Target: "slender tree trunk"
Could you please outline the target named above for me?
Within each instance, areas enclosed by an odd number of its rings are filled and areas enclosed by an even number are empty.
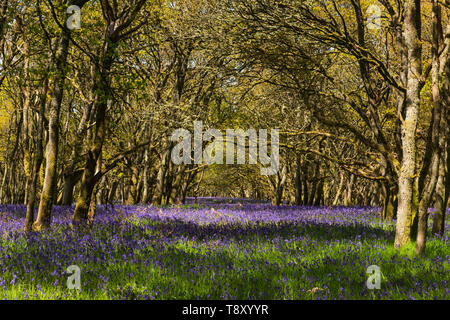
[[[339,202],[339,199],[341,195],[344,183],[344,174],[341,170],[340,175],[340,182],[336,192],[335,198],[333,202],[333,206],[337,206]]]
[[[420,255],[424,255],[425,251],[426,243],[428,220],[428,208],[431,202],[436,185],[440,175],[439,173],[440,161],[444,159],[443,155],[445,154],[444,148],[445,142],[445,114],[441,99],[440,84],[440,66],[439,53],[440,41],[442,33],[442,29],[440,24],[441,20],[441,16],[440,7],[436,0],[433,0],[432,17],[433,34],[432,57],[432,93],[433,103],[431,141],[431,147],[432,153],[429,180],[423,189],[419,209],[418,232],[417,237],[416,254]]]
[[[90,144],[88,155],[84,169],[80,187],[80,193],[77,201],[73,218],[73,223],[76,224],[82,223],[83,224],[87,222],[89,209],[92,193],[97,182],[96,173],[96,165],[101,155],[103,144],[107,134],[106,115],[106,111],[110,95],[110,70],[112,66],[117,43],[107,39],[105,43],[104,53],[99,68],[98,73],[95,73],[98,77],[94,84],[93,90],[96,94],[96,100],[94,109],[96,113],[95,131],[94,136]]]
[[[297,158],[297,163],[294,180],[295,182],[295,199],[294,201],[296,205],[301,205],[302,203],[302,185],[301,164],[300,157]]]
[[[402,136],[402,159],[399,180],[399,188],[396,233],[394,244],[396,248],[402,247],[411,241],[411,232],[412,222],[416,212],[414,193],[416,174],[416,133],[419,110],[420,110],[420,78],[422,74],[422,61],[421,28],[420,14],[421,14],[420,0],[407,0],[405,3],[405,9],[404,36],[408,59],[407,68],[407,87],[405,107],[406,114],[401,126]]]
[[[149,166],[150,168],[149,161],[149,147],[145,147],[144,157],[144,161],[143,182],[143,189],[141,202],[146,205],[149,201],[150,196],[149,171]]]
[[[81,171],[77,171],[73,172],[74,171],[67,173],[64,174],[64,180],[63,193],[62,198],[60,204],[61,205],[67,206],[68,205],[72,205],[73,201],[73,194],[76,183],[80,180],[82,172]]]
[[[10,154],[7,158],[10,164],[6,183],[5,203],[15,204],[16,193],[17,185],[17,181],[16,177],[18,172],[16,169],[17,165],[17,157],[20,139],[23,121],[23,113],[16,110],[15,111],[13,116],[15,124],[15,139],[14,146]]]
[[[138,187],[139,179],[138,181],[139,175],[138,169],[134,164],[131,168],[131,176],[129,184],[129,189],[128,198],[126,204],[130,205],[134,205],[138,203]]]
[[[119,181],[115,180],[117,181],[114,181],[107,197],[107,202],[111,205],[113,205],[114,201],[114,198],[116,194],[117,188],[119,185]]]
[[[156,205],[160,205],[164,204],[165,200],[164,197],[166,188],[167,174],[170,158],[170,148],[167,147],[166,151],[162,154],[160,166],[158,171],[155,194],[152,202]]]
[[[7,202],[5,201],[7,192],[6,191],[7,185],[6,180],[7,182],[8,172],[8,165],[9,164],[5,163],[5,168],[2,180],[0,192],[0,201],[3,203]]]
[[[318,160],[316,160],[315,163],[314,172],[314,176],[312,182],[311,181],[312,186],[311,191],[308,202],[308,205],[314,205],[317,189],[319,183],[320,169],[320,164]]]
[[[350,206],[352,203],[352,193],[355,176],[353,174],[350,176],[350,180],[347,186],[346,193],[345,191],[344,204],[346,206]]]
[[[316,190],[316,194],[314,198],[314,204],[315,206],[319,206],[323,204],[324,192],[324,184],[323,179],[320,179]]]
[[[97,199],[97,192],[99,192],[99,184],[95,184],[93,194],[93,196],[91,195],[90,205],[88,213],[88,224],[92,224],[95,218],[96,213]],[[95,173],[96,174],[97,174],[101,171],[102,165],[102,156],[101,152],[97,161]]]
[[[25,42],[25,46],[24,51],[26,56],[24,66],[24,81],[25,85],[23,91],[24,89],[24,100],[22,112],[23,112],[23,128],[22,132],[23,136],[23,148],[24,154],[23,161],[25,177],[26,181],[25,190],[25,203],[26,205],[32,178],[31,177],[32,158],[31,138],[33,129],[32,126],[32,122],[30,121],[32,93],[33,89],[30,84],[29,72],[30,64],[29,49],[28,42]]]
[[[439,176],[436,188],[436,198],[434,207],[435,211],[432,230],[433,234],[444,235],[446,208],[448,203],[450,192],[450,156],[449,152],[450,144],[450,48],[445,55],[440,66],[440,73],[444,76],[442,80],[442,89],[441,91],[443,119],[444,128],[441,132],[446,134],[445,151],[441,154],[440,161],[440,169]],[[450,46],[450,26],[447,25],[445,41],[445,45],[449,48]]]
[[[305,166],[303,168],[303,182],[302,180],[303,186],[302,188],[303,192],[303,199],[302,204],[304,205],[308,205],[309,195],[308,185],[307,178],[307,168],[306,163]]]
[[[95,195],[96,200],[95,201],[96,204],[101,204],[105,203],[104,201],[105,197],[104,194],[105,196],[106,177],[104,176],[102,176],[98,185],[98,189]]]
[[[434,213],[432,232],[434,234],[438,234],[439,236],[443,236],[444,232],[445,223],[446,203],[444,203],[445,195],[445,188],[444,184],[445,172],[445,163],[440,161],[439,177],[436,185],[436,189],[435,193],[436,197],[434,205],[435,212]]]
[[[395,218],[395,216],[397,209],[397,195],[390,185],[387,183],[383,183],[381,189],[382,187],[383,195],[383,205],[382,216],[384,220],[391,220]]]
[[[43,87],[40,99],[40,103],[39,122],[37,132],[36,149],[34,157],[34,162],[32,171],[31,176],[29,193],[27,199],[27,208],[25,222],[25,231],[28,232],[32,230],[32,226],[34,221],[34,209],[35,203],[37,196],[37,186],[39,178],[39,174],[41,166],[43,160],[44,130],[45,112],[46,98],[48,90],[48,77],[46,77],[43,84]]]
[[[67,70],[66,62],[68,53],[69,43],[69,32],[63,31],[58,43],[57,48],[54,66],[55,66],[55,72],[53,92],[53,96],[50,104],[49,113],[49,125],[48,140],[45,155],[46,160],[45,175],[37,219],[33,225],[33,229],[38,231],[42,229],[50,227],[51,219],[51,213],[56,185],[56,175],[58,155],[59,133],[59,117],[63,95],[65,78]]]

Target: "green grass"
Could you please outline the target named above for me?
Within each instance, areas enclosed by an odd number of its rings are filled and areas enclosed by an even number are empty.
[[[333,239],[333,235],[315,234],[314,228],[303,228],[295,226],[271,237],[258,233],[241,237],[238,230],[229,232],[237,237],[224,238],[220,236],[206,238],[186,236],[175,227],[169,229],[166,222],[130,216],[111,227],[105,224],[99,224],[89,231],[74,231],[63,225],[56,227],[48,234],[38,235],[36,241],[27,241],[23,234],[11,232],[2,234],[0,255],[3,271],[0,277],[0,299],[221,299],[449,299],[450,250],[447,242],[432,238],[427,242],[427,254],[423,257],[415,257],[414,243],[400,250],[394,249],[390,240],[379,239],[371,236]],[[82,288],[81,292],[66,289],[67,274],[63,270],[72,264],[78,264],[82,271],[81,276]],[[380,290],[368,290],[366,284],[368,276],[366,270],[369,265],[380,265],[383,276]],[[96,239],[81,245],[78,240],[90,234]],[[383,224],[382,228],[393,233],[393,224]],[[42,268],[26,267],[29,262],[35,265],[38,261]],[[69,249],[74,250],[69,254],[65,254]],[[140,240],[147,241],[139,245]]]

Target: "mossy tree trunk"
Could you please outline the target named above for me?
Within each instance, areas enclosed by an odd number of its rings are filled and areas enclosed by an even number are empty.
[[[396,233],[394,245],[397,249],[410,243],[413,218],[415,214],[414,195],[414,185],[417,173],[416,152],[416,135],[418,116],[420,108],[420,78],[422,74],[422,55],[421,32],[421,0],[406,0],[405,5],[404,36],[407,53],[408,61],[405,67],[407,68],[407,83],[405,107],[405,117],[401,125],[402,151],[402,160],[400,170],[399,181],[397,218]]]
[[[59,118],[61,105],[63,96],[65,77],[67,72],[67,68],[66,64],[70,39],[69,30],[64,30],[58,42],[54,65],[54,79],[53,94],[49,109],[49,119],[48,140],[45,153],[45,157],[46,163],[44,181],[41,195],[37,219],[33,225],[33,229],[38,231],[50,227],[51,219],[51,213],[56,185],[56,175],[58,155],[59,135]]]

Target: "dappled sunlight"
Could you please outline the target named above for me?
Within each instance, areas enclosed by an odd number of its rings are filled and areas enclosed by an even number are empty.
[[[15,212],[9,221],[0,223],[0,257],[2,272],[0,283],[5,299],[67,299],[79,297],[87,299],[239,299],[400,299],[413,297],[422,299],[445,298],[449,295],[445,278],[450,266],[450,254],[447,241],[430,239],[426,258],[418,258],[407,248],[398,251],[392,247],[395,231],[392,224],[380,221],[379,208],[279,207],[263,204],[248,204],[231,208],[225,204],[200,208],[161,208],[141,206],[115,206],[113,210],[99,205],[96,220],[90,228],[72,229],[70,215],[74,208],[55,206],[52,229],[46,232],[25,234],[22,230],[24,207],[8,206],[9,212]],[[383,273],[382,290],[369,291],[364,283],[367,279],[366,268],[371,265],[379,265]],[[67,275],[66,268],[70,265],[78,265],[81,270],[81,292],[76,294],[66,288]],[[446,237],[450,234],[446,220]]]

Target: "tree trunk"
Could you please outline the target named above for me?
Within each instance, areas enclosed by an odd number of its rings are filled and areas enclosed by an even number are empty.
[[[144,161],[143,182],[143,189],[142,193],[141,202],[146,205],[149,201],[150,197],[150,192],[149,173],[150,169],[149,158],[149,147],[146,147],[144,154]]]
[[[397,195],[395,191],[387,183],[383,183],[381,187],[383,194],[383,203],[382,216],[383,220],[391,220],[395,218],[398,203],[397,202]]]
[[[117,181],[114,181],[110,190],[107,196],[107,202],[111,205],[113,205],[114,201],[115,193],[116,195],[117,188],[119,185],[119,181],[115,180]]]
[[[416,254],[420,255],[424,255],[425,251],[426,243],[428,220],[428,208],[431,202],[435,188],[440,176],[440,163],[444,163],[445,149],[444,151],[446,124],[445,113],[441,99],[440,84],[440,64],[439,55],[440,39],[442,34],[441,30],[441,16],[440,7],[436,0],[433,0],[432,17],[433,34],[432,57],[432,94],[433,104],[431,138],[431,145],[432,155],[429,179],[425,187],[423,188],[419,210],[418,232],[417,237]]]
[[[41,165],[43,160],[44,130],[45,112],[46,98],[48,90],[48,76],[44,80],[42,92],[40,96],[40,107],[39,120],[37,132],[36,149],[34,157],[34,162],[33,167],[30,178],[30,182],[29,191],[27,199],[27,208],[25,222],[25,231],[28,232],[32,230],[32,226],[34,221],[34,209],[35,203],[37,196],[37,187]]]
[[[59,118],[64,88],[64,83],[67,70],[66,62],[68,53],[70,35],[67,30],[64,30],[58,43],[54,65],[56,70],[54,79],[53,96],[50,104],[49,115],[49,123],[48,140],[45,154],[46,162],[44,182],[40,202],[37,219],[33,225],[33,229],[38,231],[42,229],[50,227],[51,219],[51,213],[56,185],[56,175],[58,155],[59,133]]]
[[[355,176],[352,174],[351,173],[349,184],[348,182],[347,188],[345,192],[344,201],[344,205],[346,206],[350,206],[352,203],[352,193]]]
[[[396,234],[394,244],[396,248],[402,247],[411,241],[411,232],[412,222],[416,212],[414,193],[416,174],[416,134],[418,115],[420,108],[420,78],[422,74],[422,61],[421,28],[421,13],[420,0],[407,0],[405,4],[405,9],[404,36],[408,59],[407,68],[407,84],[405,108],[405,117],[401,125],[402,137],[402,159],[398,184],[399,200],[397,212],[397,217]]]
[[[158,205],[162,205],[165,201],[164,197],[166,188],[167,174],[170,158],[170,148],[166,146],[166,151],[162,154],[161,159],[160,166],[158,172],[155,193],[153,199],[153,204]]]
[[[129,205],[134,205],[138,203],[138,182],[139,184],[138,178],[139,174],[138,169],[136,166],[132,165],[131,170],[131,177],[129,183],[129,189],[128,198],[126,204]]]
[[[340,182],[336,192],[335,198],[333,202],[333,206],[337,206],[339,202],[340,195],[341,195],[344,183],[344,174],[341,170],[340,175]]]
[[[296,205],[301,205],[302,203],[302,182],[301,177],[302,179],[301,170],[301,164],[300,157],[297,157],[297,163],[294,180],[295,184],[295,199],[294,201]]]
[[[440,236],[444,235],[446,207],[446,203],[444,203],[445,195],[445,188],[444,184],[445,172],[445,163],[440,161],[439,177],[436,185],[436,189],[435,193],[436,197],[434,205],[434,209],[435,209],[433,221],[432,233]]]
[[[450,156],[449,152],[450,144],[450,48],[443,58],[443,62],[440,67],[441,67],[440,73],[444,75],[442,81],[443,83],[441,93],[443,112],[444,128],[441,132],[446,134],[446,145],[445,152],[441,154],[440,161],[440,171],[436,189],[435,212],[432,232],[441,236],[444,236],[446,208],[448,203],[450,192]],[[448,48],[450,45],[450,26],[447,26],[446,33],[445,44]]]
[[[106,111],[110,95],[110,70],[112,66],[117,43],[106,38],[104,52],[100,62],[98,72],[95,72],[96,78],[92,91],[96,94],[96,99],[94,108],[95,112],[95,131],[94,136],[90,143],[88,155],[84,169],[80,187],[80,193],[76,203],[73,219],[73,224],[83,224],[88,222],[88,215],[91,198],[94,187],[97,182],[96,171],[96,167],[102,152],[103,143],[106,137],[107,132],[106,117]]]
[[[303,199],[302,204],[304,205],[308,205],[309,195],[308,185],[307,178],[307,171],[306,163],[305,166],[303,168],[303,181],[302,179],[303,187],[302,186],[303,194]]]

